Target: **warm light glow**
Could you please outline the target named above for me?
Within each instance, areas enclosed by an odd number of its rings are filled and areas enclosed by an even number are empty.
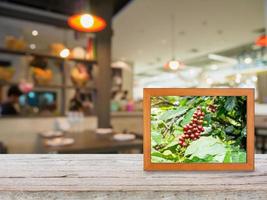
[[[81,16],[80,21],[81,25],[85,28],[89,28],[93,26],[94,22],[94,20],[92,16],[88,14],[85,14]]]
[[[36,45],[35,44],[31,44],[29,45],[30,49],[34,50],[35,48],[36,50]]]
[[[106,23],[105,20],[99,17],[93,15],[87,14],[76,14],[78,15],[74,15],[68,18],[68,25],[72,28],[78,31],[85,32],[97,32],[102,30],[106,27]]]
[[[247,56],[244,60],[245,63],[248,64],[252,63],[253,59],[252,61],[252,58],[248,57]]]
[[[256,75],[255,74],[252,78],[253,83],[254,82],[257,82],[258,79]]]
[[[178,70],[180,65],[181,64],[177,61],[173,60],[169,62],[169,68],[172,70]]]
[[[267,36],[265,35],[260,36],[258,39],[257,37],[256,44],[256,45],[262,47],[266,47],[267,45]]]
[[[37,36],[39,34],[37,30],[33,30],[32,33],[33,36]]]
[[[176,71],[182,69],[184,69],[185,65],[181,62],[177,60],[172,60],[170,61],[164,65],[164,69],[168,71],[169,70]]]
[[[60,57],[65,58],[69,56],[70,54],[70,53],[69,49],[65,48],[60,52]]]

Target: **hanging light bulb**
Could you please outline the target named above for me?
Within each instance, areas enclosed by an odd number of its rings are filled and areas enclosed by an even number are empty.
[[[60,51],[60,57],[65,58],[67,58],[70,54],[70,50],[68,48],[64,48],[64,49]]]
[[[68,18],[68,25],[73,29],[83,32],[97,32],[102,30],[106,27],[106,23],[105,20],[97,16],[92,15],[87,13],[83,14],[77,14],[72,16]]]
[[[179,61],[175,59],[175,55],[174,57],[175,51],[175,35],[174,26],[175,28],[174,23],[174,17],[175,16],[171,15],[171,29],[172,27],[171,36],[172,40],[171,42],[172,46],[171,47],[172,55],[173,59],[167,62],[164,66],[165,70],[169,70],[176,71],[180,69],[184,68],[185,65]]]
[[[89,28],[93,26],[94,24],[94,18],[89,14],[83,14],[82,16],[81,14],[80,21],[81,25],[85,28]]]
[[[253,61],[251,57],[246,57],[244,60],[245,63],[247,64],[251,64]]]
[[[172,70],[178,70],[180,65],[180,63],[179,62],[175,60],[171,60],[170,62],[169,60],[169,68]]]
[[[167,70],[170,70],[175,71],[181,69],[185,68],[184,67],[184,64],[180,62],[177,60],[173,60],[175,59],[171,60],[165,64],[164,68]]]

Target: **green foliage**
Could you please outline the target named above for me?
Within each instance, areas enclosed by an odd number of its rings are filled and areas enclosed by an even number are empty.
[[[151,161],[155,163],[190,162],[229,163],[241,163],[246,162],[246,96],[220,96],[216,97],[212,96],[185,96],[181,97],[177,96],[156,96],[151,98]],[[196,110],[197,106],[201,106],[202,110],[205,114],[203,121],[204,132],[201,133],[200,138],[194,141],[190,140],[188,146],[185,147],[178,144],[180,136],[184,134],[183,127],[190,123],[193,115]],[[209,106],[216,107],[215,112],[209,111]]]
[[[159,118],[159,119],[165,121],[163,120],[167,120],[175,117],[185,113],[187,110],[187,108],[183,107],[179,107],[178,109],[170,110],[167,111],[162,114]]]
[[[193,108],[189,110],[184,117],[181,123],[181,126],[184,126],[190,122],[192,118],[194,111],[195,113],[196,108]]]
[[[235,107],[237,103],[236,97],[228,97],[226,100],[225,104],[224,105],[225,110],[226,108],[226,111],[232,111]]]
[[[213,157],[212,161],[215,162],[223,162],[226,153],[226,149],[225,146],[220,139],[210,136],[208,137],[202,137],[198,140],[194,141],[190,144],[186,150],[184,155],[190,160],[191,160],[195,157],[196,157],[203,160],[207,160],[210,156]]]

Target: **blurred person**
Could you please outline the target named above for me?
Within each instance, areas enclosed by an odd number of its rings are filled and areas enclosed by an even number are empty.
[[[7,101],[2,104],[1,107],[1,115],[18,115],[19,113],[19,105],[18,107],[19,97],[23,94],[22,92],[17,85],[11,85],[7,92]]]
[[[126,90],[124,90],[122,94],[121,100],[128,100],[128,91]]]
[[[76,111],[80,112],[83,111],[83,105],[81,97],[81,94],[79,89],[76,89],[74,96],[70,101],[70,103],[69,110],[72,111]]]

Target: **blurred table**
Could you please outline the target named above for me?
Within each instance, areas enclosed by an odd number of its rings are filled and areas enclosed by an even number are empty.
[[[0,199],[62,199],[66,200],[81,199],[102,199],[106,200],[113,199],[119,200],[124,199],[145,199],[149,200],[154,199],[187,200],[185,199],[196,200],[233,199],[252,200],[258,199],[267,200],[267,155],[256,154],[255,159],[255,171],[249,172],[241,172],[236,171],[232,172],[181,172],[177,171],[167,172],[163,172],[157,171],[151,172],[143,170],[143,155],[139,154],[94,154],[86,155],[82,154],[72,155],[48,154],[50,155],[2,155],[0,158]]]
[[[142,152],[143,142],[141,137],[136,134],[136,139],[127,141],[118,141],[113,139],[113,134],[101,135],[97,134],[93,131],[86,131],[79,133],[68,133],[63,137],[74,138],[74,144],[70,145],[53,147],[45,145],[45,141],[46,139],[39,135],[36,142],[36,153],[56,153],[63,154],[84,153],[118,153],[122,151],[134,150],[138,150],[139,153]]]

